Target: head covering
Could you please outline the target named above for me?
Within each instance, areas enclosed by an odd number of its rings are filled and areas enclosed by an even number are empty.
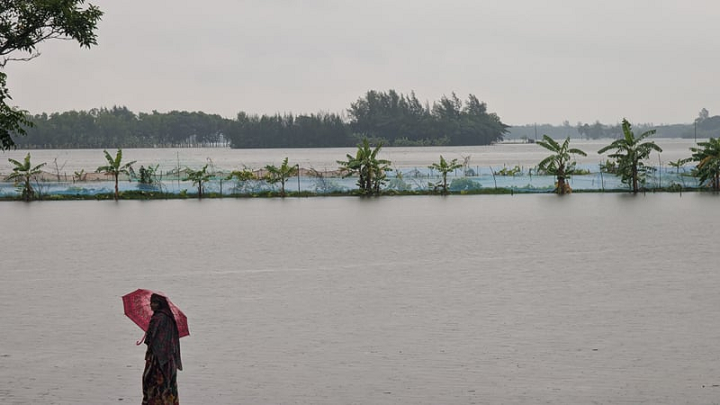
[[[166,297],[156,293],[152,293],[150,299],[151,302],[155,301],[159,303],[160,305],[160,310],[165,309],[166,309],[170,312],[170,308],[168,303]]]
[[[155,310],[146,333],[145,342],[153,353],[159,360],[161,367],[175,367],[182,371],[182,365],[179,342],[179,333],[175,319],[167,301],[166,297],[158,294],[151,294],[151,302],[155,301],[159,303],[159,308]]]

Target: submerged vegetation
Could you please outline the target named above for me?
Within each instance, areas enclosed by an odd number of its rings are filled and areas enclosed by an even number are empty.
[[[286,156],[279,166],[269,164],[257,169],[246,167],[229,173],[216,170],[211,160],[198,170],[187,167],[181,171],[179,160],[177,168],[165,173],[160,172],[157,164],[142,166],[136,171],[133,166],[136,162],[123,162],[123,150],[119,149],[114,157],[104,150],[106,164],[98,167],[95,176],[82,170],[72,175],[72,184],[65,180],[65,188],[58,192],[51,191],[52,184],[62,184],[59,164],[55,162],[56,174],[40,171],[46,164],[31,165],[29,153],[23,162],[8,159],[16,168],[4,179],[15,182],[16,193],[3,193],[0,187],[0,200],[112,199],[236,198],[275,197],[416,195],[442,194],[503,194],[549,192],[564,194],[570,192],[570,178],[584,177],[585,184],[592,184],[593,188],[578,189],[573,192],[608,191],[664,191],[677,192],[707,189],[718,191],[720,187],[720,138],[711,138],[690,148],[691,156],[672,162],[664,173],[646,163],[651,153],[663,150],[648,138],[654,134],[648,130],[636,136],[628,120],[623,120],[624,137],[600,149],[598,153],[613,151],[593,172],[587,168],[578,168],[574,156],[588,156],[584,151],[570,147],[570,137],[560,143],[546,134],[537,145],[553,153],[530,168],[516,166],[480,170],[480,166],[471,169],[469,156],[463,156],[463,162],[439,155],[439,161],[432,162],[423,170],[402,170],[394,167],[391,161],[379,157],[383,144],[364,139],[358,144],[355,154],[346,154],[346,160],[337,160],[337,169],[321,171],[290,163]],[[107,181],[112,178],[114,190],[92,188],[93,181]],[[120,181],[138,183],[135,189],[121,191]],[[685,165],[691,162],[696,164],[687,171]],[[355,182],[355,188],[348,182],[350,178]],[[97,177],[98,172],[108,177]]]
[[[554,153],[542,160],[538,165],[538,172],[556,176],[557,181],[555,189],[555,193],[564,194],[571,192],[571,189],[566,180],[576,173],[576,162],[572,160],[572,155],[577,155],[586,156],[585,152],[579,149],[569,147],[570,139],[568,136],[562,144],[557,142],[547,135],[543,135],[543,140],[536,143]]]

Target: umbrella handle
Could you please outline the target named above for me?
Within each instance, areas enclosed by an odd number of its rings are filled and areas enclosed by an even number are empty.
[[[136,345],[138,345],[142,344],[145,339],[146,335],[145,333],[142,338],[138,341],[137,340]]]

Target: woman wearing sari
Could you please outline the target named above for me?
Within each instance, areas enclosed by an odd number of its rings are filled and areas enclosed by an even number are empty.
[[[143,390],[143,405],[178,405],[177,371],[182,369],[178,329],[175,320],[165,297],[152,293],[150,303],[153,313],[144,341],[147,346],[146,361],[142,382]]]

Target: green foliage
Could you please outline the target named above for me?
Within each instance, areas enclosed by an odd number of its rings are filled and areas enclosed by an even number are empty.
[[[380,143],[375,149],[371,148],[367,138],[358,147],[355,157],[347,153],[347,161],[337,161],[340,166],[340,170],[344,173],[343,177],[347,177],[353,175],[358,175],[358,179],[357,184],[361,195],[379,195],[381,186],[386,183],[386,173],[392,171],[390,165],[390,161],[376,158],[382,146]]]
[[[607,160],[599,164],[599,168],[600,172],[605,173],[616,175],[618,172],[617,162],[613,160]]]
[[[442,155],[440,155],[440,161],[428,166],[429,169],[437,170],[441,175],[441,181],[434,187],[440,187],[441,191],[441,194],[446,195],[448,191],[447,175],[452,172],[459,168],[463,167],[463,164],[458,163],[458,159],[454,159],[449,162],[446,161]]]
[[[227,121],[224,127],[224,135],[231,141],[231,146],[235,148],[316,147],[335,147],[352,145],[352,139],[349,129],[340,115],[324,113],[295,116],[291,114],[270,116],[266,115],[260,116],[240,112],[234,121]]]
[[[85,181],[87,177],[87,174],[86,174],[84,169],[79,170],[81,171],[75,171],[73,175],[73,181]]]
[[[140,184],[146,185],[150,185],[158,183],[157,176],[159,165],[145,167],[141,165],[138,171],[139,177],[138,175],[138,180]]]
[[[495,175],[506,176],[514,176],[520,174],[522,174],[522,169],[517,165],[511,168],[505,167],[497,171],[493,171]]]
[[[28,153],[23,162],[12,159],[8,159],[8,161],[14,164],[13,172],[5,178],[14,182],[20,185],[22,198],[26,201],[34,200],[35,193],[30,180],[35,176],[41,173],[41,168],[47,164],[45,163],[36,166],[32,166],[30,153]]]
[[[680,184],[675,182],[672,182],[670,185],[665,188],[665,191],[672,192],[679,192],[683,191],[684,186]]]
[[[380,92],[372,90],[367,92],[365,96],[352,103],[349,112],[352,130],[369,138],[379,138],[392,145],[432,144],[437,145],[486,145],[502,139],[507,130],[508,126],[502,123],[496,114],[487,112],[487,105],[471,94],[464,105],[453,92],[450,98],[444,96],[430,107],[422,105],[413,92],[409,95],[398,94],[395,90]]]
[[[193,185],[198,187],[198,198],[203,198],[204,184],[211,179],[213,175],[207,171],[208,165],[209,164],[205,164],[200,170],[195,170],[188,168],[185,169],[187,175],[182,181],[192,181]]]
[[[720,138],[711,138],[705,142],[698,142],[698,147],[691,147],[690,149],[693,153],[691,158],[693,162],[697,162],[693,175],[698,178],[701,185],[709,186],[715,191],[720,191]]]
[[[281,183],[281,188],[280,194],[283,198],[285,195],[285,186],[287,179],[297,174],[299,169],[297,165],[288,165],[288,157],[286,157],[280,167],[277,167],[273,165],[268,165],[264,168],[268,171],[264,179],[270,184],[274,184]]]
[[[49,39],[75,40],[83,47],[90,47],[96,44],[95,31],[103,13],[93,4],[84,9],[80,8],[85,0],[2,0],[0,4],[0,69],[12,60],[28,60],[39,56],[37,49],[38,44]],[[26,117],[26,112],[7,104],[11,98],[6,87],[6,74],[0,71],[0,150],[5,150],[16,146],[12,135],[26,135],[26,128],[33,125]],[[20,57],[12,57],[12,53],[19,53]]]
[[[350,122],[346,122],[342,114],[320,113],[316,114],[252,115],[241,111],[234,119],[226,119],[218,115],[183,111],[142,113],[136,114],[124,107],[118,107],[35,115],[29,118],[27,124],[35,124],[18,145],[24,147],[63,148],[152,147],[205,146],[230,144],[234,148],[346,147],[355,145],[365,139],[374,144],[401,146],[483,145],[502,140],[509,127],[501,122],[496,114],[487,112],[487,106],[471,94],[464,104],[454,94],[430,105],[423,106],[416,97],[399,95],[392,90],[387,93],[371,91],[349,108]]]
[[[235,193],[242,193],[255,192],[259,191],[258,184],[257,184],[260,180],[253,170],[246,167],[245,169],[232,171],[226,178],[228,180],[234,180],[235,184],[233,189]]]
[[[133,161],[123,164],[122,161],[122,149],[118,149],[114,159],[106,150],[103,151],[107,162],[107,165],[99,166],[96,170],[96,172],[101,172],[114,177],[115,189],[114,197],[116,201],[119,199],[119,188],[118,184],[120,175],[122,174],[130,176],[132,165],[137,161]]]
[[[555,192],[559,194],[564,194],[570,191],[570,188],[566,181],[572,175],[577,173],[576,162],[572,160],[572,155],[588,156],[585,152],[576,148],[569,148],[570,139],[568,136],[561,145],[556,141],[547,135],[543,135],[543,139],[536,142],[536,144],[554,153],[542,160],[538,165],[538,172],[545,173],[556,176],[557,182]]]
[[[463,192],[476,191],[481,189],[482,187],[480,183],[476,181],[469,178],[464,177],[462,178],[457,178],[452,181],[449,186],[449,190],[453,192]]]
[[[230,121],[219,116],[197,112],[173,111],[166,113],[136,114],[124,107],[115,106],[109,109],[103,108],[86,111],[73,111],[49,114],[39,114],[30,118],[34,124],[33,128],[27,130],[27,135],[18,145],[28,147],[59,148],[155,147],[174,147],[227,145],[223,140],[223,131]]]
[[[644,139],[649,137],[655,133],[655,130],[649,130],[637,136],[632,132],[631,125],[626,119],[623,119],[622,124],[623,137],[600,149],[597,153],[601,154],[613,149],[616,151],[607,156],[614,160],[617,165],[617,174],[620,175],[622,182],[629,185],[631,189],[634,193],[638,193],[640,184],[645,184],[647,173],[653,171],[653,168],[645,165],[643,161],[647,159],[652,151],[662,152],[661,148],[651,141],[643,142]]]
[[[675,161],[671,161],[667,163],[672,167],[676,169],[676,174],[680,174],[680,169],[684,169],[684,165],[692,161],[692,157],[690,158],[682,158]]]
[[[26,127],[30,127],[34,124],[26,117],[27,112],[8,105],[8,102],[11,98],[6,87],[6,74],[0,70],[0,150],[7,150],[16,146],[12,135],[26,135]]]

